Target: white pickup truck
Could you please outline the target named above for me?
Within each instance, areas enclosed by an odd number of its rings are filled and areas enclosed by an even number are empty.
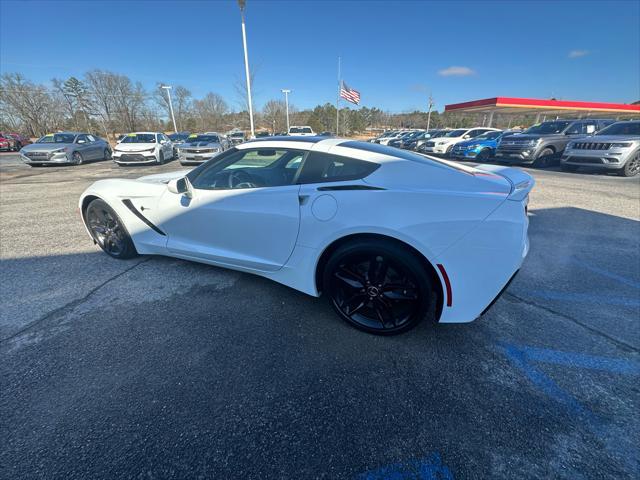
[[[310,126],[290,126],[288,133],[289,136],[315,136],[316,134]]]

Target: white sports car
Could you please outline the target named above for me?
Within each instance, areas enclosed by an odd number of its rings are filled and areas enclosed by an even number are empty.
[[[470,322],[485,312],[506,287],[520,267],[528,251],[527,201],[534,179],[519,169],[488,165],[478,169],[371,143],[324,137],[273,137],[247,142],[230,149],[193,170],[147,176],[137,179],[113,179],[94,182],[82,195],[78,204],[89,235],[109,256],[125,259],[140,254],[159,254],[221,266],[261,275],[314,296],[327,295],[339,315],[353,326],[376,334],[395,334],[415,326],[431,309],[439,322]]]

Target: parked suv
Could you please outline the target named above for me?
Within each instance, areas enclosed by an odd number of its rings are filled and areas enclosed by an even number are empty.
[[[580,120],[563,120],[547,121],[531,127],[522,134],[504,138],[499,143],[495,154],[496,160],[520,164],[531,164],[536,167],[546,167],[558,161],[566,146],[571,140],[594,133],[615,122],[615,120],[607,119],[584,119]]]
[[[640,121],[621,121],[608,126],[594,135],[568,142],[561,160],[561,169],[567,171],[574,171],[581,166],[594,167],[613,171],[622,176],[629,177],[637,175],[640,171]]]

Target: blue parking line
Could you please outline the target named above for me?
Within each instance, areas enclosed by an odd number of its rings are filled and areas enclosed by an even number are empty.
[[[585,262],[576,258],[570,258],[571,262],[593,272],[617,281],[624,284],[635,288],[640,289],[640,282],[634,280],[598,267]]]
[[[588,369],[595,370],[607,371],[612,373],[630,375],[640,375],[640,363],[626,360],[572,353],[548,349],[532,347],[518,347],[518,352],[524,355],[528,361],[534,361]]]
[[[607,295],[601,295],[586,293],[565,292],[541,290],[527,290],[525,294],[549,300],[557,300],[584,303],[592,303],[631,307],[640,307],[640,298],[634,299],[635,298],[621,297],[615,294]]]
[[[416,460],[410,460],[406,462],[392,464],[360,474],[355,477],[356,480],[452,480],[455,478],[447,466],[442,464],[441,454],[433,452],[427,456]]]

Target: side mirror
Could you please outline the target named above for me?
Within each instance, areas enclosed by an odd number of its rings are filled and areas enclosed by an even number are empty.
[[[466,134],[468,135],[465,135],[461,138],[465,139],[469,139],[470,137],[470,135]]]
[[[186,176],[178,179],[174,179],[168,182],[167,187],[170,192],[176,194],[183,194],[190,198],[192,197],[191,192],[190,184]]]
[[[79,140],[75,143],[79,144],[83,144],[86,143],[85,140],[80,139],[81,140]]]

